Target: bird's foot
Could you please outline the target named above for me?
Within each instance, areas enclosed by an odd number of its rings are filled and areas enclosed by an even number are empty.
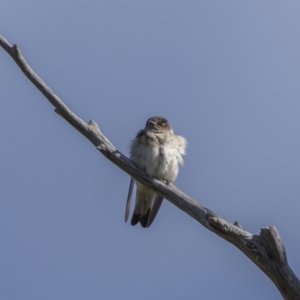
[[[168,187],[172,182],[172,180],[164,180],[165,183]]]

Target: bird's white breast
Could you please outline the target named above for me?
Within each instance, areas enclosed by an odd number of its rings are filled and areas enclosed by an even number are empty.
[[[170,144],[166,142],[166,143],[152,147],[147,147],[147,150],[145,152],[145,166],[146,172],[150,175],[162,180],[167,180],[174,181],[178,174],[178,155],[180,155],[175,147]]]
[[[182,154],[183,156],[185,153],[186,141],[183,137],[175,135],[172,130],[171,132],[164,135],[160,135],[149,132],[143,132],[139,133],[132,143],[131,148],[131,159],[141,168],[149,174],[149,175],[161,180],[174,181],[178,174],[179,164],[183,164]]]

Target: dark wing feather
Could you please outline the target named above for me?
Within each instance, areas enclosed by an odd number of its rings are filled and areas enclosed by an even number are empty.
[[[135,181],[131,178],[128,194],[126,205],[125,214],[125,222],[127,222],[129,216],[130,210],[131,201],[132,193],[134,182]]]

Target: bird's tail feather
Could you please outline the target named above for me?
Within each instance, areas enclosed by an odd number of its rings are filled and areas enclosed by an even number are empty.
[[[134,212],[131,221],[131,225],[135,225],[139,223],[140,223],[143,228],[148,228],[152,223],[160,207],[163,200],[163,197],[154,193],[152,190],[145,190],[144,187],[139,188],[138,186],[136,196],[136,202]]]

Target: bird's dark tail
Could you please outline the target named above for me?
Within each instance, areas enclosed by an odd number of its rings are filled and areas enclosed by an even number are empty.
[[[149,209],[146,214],[143,215],[134,213],[131,220],[131,225],[134,226],[140,222],[140,223],[143,228],[147,228],[149,215],[150,211],[150,209]]]
[[[163,197],[155,193],[149,189],[144,187],[145,186],[138,186],[136,194],[136,202],[134,212],[131,221],[131,225],[135,225],[139,223],[140,223],[143,228],[148,228],[152,223],[160,207],[163,200]]]
[[[134,226],[140,222],[140,218],[141,216],[140,214],[136,214],[134,211],[131,221],[131,225]]]

